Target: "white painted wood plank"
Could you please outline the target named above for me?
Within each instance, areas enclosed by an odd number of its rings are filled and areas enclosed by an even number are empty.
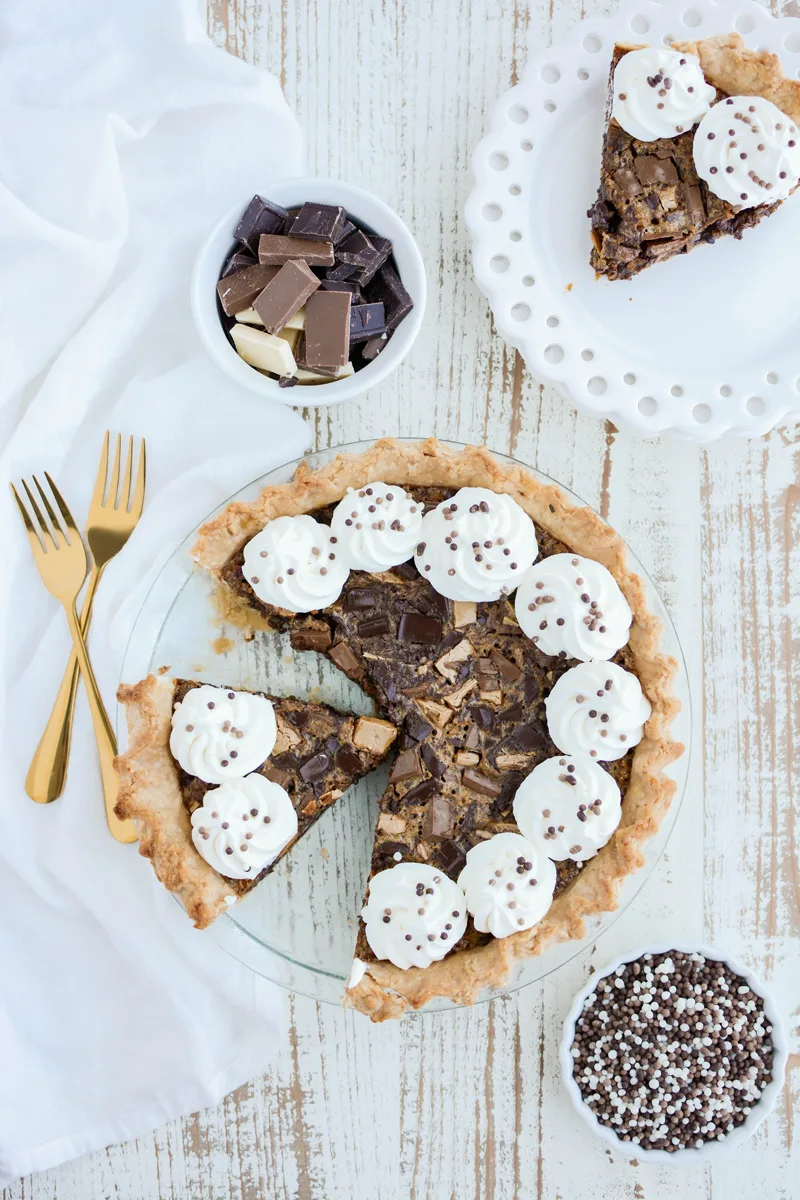
[[[4,1200],[84,1200],[95,1197],[237,1200],[352,1197],[495,1200],[589,1196],[594,1200],[798,1194],[798,1057],[783,1107],[755,1139],[711,1168],[671,1171],[626,1163],[582,1130],[560,1085],[556,1053],[560,1022],[588,969],[629,946],[679,933],[727,942],[773,980],[789,1012],[798,978],[798,866],[790,752],[800,728],[797,676],[800,521],[800,444],[790,431],[752,445],[724,445],[703,453],[672,442],[644,442],[574,413],[555,389],[540,388],[493,332],[487,306],[473,284],[462,208],[469,186],[469,158],[493,101],[512,82],[529,54],[561,36],[579,16],[609,13],[612,0],[557,0],[532,6],[503,0],[386,0],[377,4],[338,5],[329,0],[210,0],[210,27],[218,43],[278,73],[307,133],[309,173],[339,175],[381,194],[413,226],[429,268],[430,318],[408,362],[382,389],[355,404],[310,415],[319,447],[390,433],[445,436],[486,442],[555,476],[603,512],[629,541],[662,590],[683,641],[695,697],[695,756],[688,794],[667,852],[645,889],[600,942],[538,985],[473,1011],[410,1019],[376,1028],[354,1015],[295,996],[289,1003],[290,1034],[273,1068],[212,1110],[168,1125],[137,1142],[87,1157],[9,1188]],[[798,14],[797,3],[775,7]]]

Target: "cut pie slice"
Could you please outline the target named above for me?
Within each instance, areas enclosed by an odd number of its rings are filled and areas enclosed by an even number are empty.
[[[292,483],[266,489],[254,504],[232,505],[200,531],[194,557],[219,580],[218,602],[225,618],[246,628],[288,630],[295,650],[317,650],[368,692],[401,735],[377,823],[369,887],[347,1002],[379,1021],[441,995],[469,1004],[483,987],[503,983],[515,961],[540,952],[556,940],[583,935],[582,916],[612,908],[619,879],[642,864],[641,844],[655,831],[675,788],[663,770],[682,750],[668,735],[678,705],[671,692],[676,664],[659,651],[660,625],[648,610],[642,582],[625,565],[623,542],[590,510],[573,508],[558,487],[543,484],[520,468],[502,466],[483,448],[452,452],[433,440],[413,445],[385,440],[358,457],[343,455],[314,473],[301,465]],[[534,769],[555,762],[556,780],[584,767],[561,754],[559,723],[547,709],[557,684],[588,668],[589,680],[569,702],[584,706],[604,765],[590,763],[622,798],[621,818],[593,857],[571,842],[562,861],[527,844],[516,821],[515,792]],[[486,844],[489,857],[513,845],[510,885],[530,888],[501,911],[512,927],[500,930],[495,919],[466,918],[464,900],[476,889],[469,861]],[[520,574],[539,558],[513,603],[510,584],[488,600],[445,598],[454,562],[474,559],[480,570],[515,568],[528,517],[537,541]],[[392,529],[400,538],[415,521],[439,514],[444,525],[437,548],[418,541],[411,560],[336,574],[342,553],[355,559],[383,551]],[[513,500],[511,531],[493,541],[474,541],[464,556],[448,524],[469,488],[490,501],[470,495],[469,515]],[[408,885],[419,899],[421,924],[441,899],[441,924],[419,936],[401,934],[411,957],[374,947],[394,930],[396,894],[405,906]],[[637,731],[617,723],[608,694],[620,679],[627,681],[646,707]],[[593,662],[588,640],[610,638],[617,614],[625,610],[624,632]],[[597,605],[600,572],[620,596]],[[533,921],[530,901],[538,887],[545,895]],[[291,528],[277,519],[300,516],[308,523]],[[565,823],[546,837],[568,839]],[[594,795],[582,807],[601,811]],[[612,754],[608,738],[621,737]],[[492,875],[504,874],[492,858]]]
[[[614,47],[610,73],[598,197],[589,212],[593,246],[590,262],[597,273],[612,279],[628,279],[646,267],[728,234],[737,238],[775,210],[798,182],[791,165],[800,143],[793,135],[792,122],[800,122],[800,82],[785,78],[775,54],[747,49],[738,33],[699,41],[649,48],[619,44]],[[641,69],[634,69],[631,55],[640,55]]]
[[[152,675],[134,686],[122,686],[117,696],[127,709],[130,747],[115,763],[121,782],[116,808],[118,815],[138,821],[140,853],[151,859],[158,879],[178,895],[198,928],[203,928],[260,881],[350,785],[381,763],[396,737],[396,728],[380,717],[353,717],[324,704],[238,689],[216,688],[193,681]],[[246,770],[227,778],[238,759]]]

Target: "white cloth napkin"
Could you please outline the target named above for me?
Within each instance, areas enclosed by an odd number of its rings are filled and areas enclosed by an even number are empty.
[[[128,546],[108,569],[98,596],[89,648],[111,713],[123,649],[133,620],[159,564],[198,520],[239,486],[307,448],[309,432],[297,414],[238,389],[207,359],[191,322],[188,298],[191,265],[198,246],[222,212],[301,167],[301,135],[275,80],[216,49],[206,38],[198,12],[178,0],[5,0],[0,21],[0,482],[47,468],[53,473],[79,522],[85,517],[105,428],[147,436],[148,490],[145,514]],[[3,794],[0,798],[0,1183],[153,1128],[170,1117],[206,1106],[265,1068],[281,1030],[281,995],[195,931],[134,848],[114,843],[106,829],[94,744],[83,689],[79,695],[68,787],[52,806],[35,805],[24,795],[23,780],[61,678],[70,645],[63,613],[40,584],[19,518],[8,494],[0,495],[4,568],[1,574]]]

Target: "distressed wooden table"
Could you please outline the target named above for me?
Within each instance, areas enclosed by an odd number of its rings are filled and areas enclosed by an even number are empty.
[[[703,450],[670,441],[644,441],[574,412],[555,389],[542,388],[494,333],[486,304],[474,285],[462,210],[470,184],[469,155],[485,128],[488,107],[515,79],[530,53],[560,37],[580,16],[611,12],[612,0],[353,0],[209,0],[208,27],[216,43],[278,74],[306,132],[309,173],[344,177],[385,197],[415,229],[428,268],[431,296],[428,320],[408,362],[378,393],[352,405],[309,412],[318,448],[390,433],[449,436],[513,454],[563,481],[608,517],[630,543],[659,585],[681,636],[694,692],[694,756],[686,799],[666,854],[641,895],[601,940],[541,984],[477,1009],[374,1027],[358,1015],[290,996],[288,1040],[272,1071],[229,1096],[219,1107],[169,1124],[150,1135],[22,1181],[4,1192],[4,1200],[86,1200],[114,1195],[122,1200],[256,1200],[260,1198],[423,1200],[588,1197],[597,1200],[800,1196],[800,1054],[793,1054],[781,1104],[752,1140],[710,1166],[666,1169],[620,1159],[579,1124],[558,1079],[557,1044],[561,1020],[588,970],[629,947],[679,936],[727,946],[772,983],[797,1046],[800,957],[800,892],[792,752],[800,737],[798,658],[800,587],[800,430],[791,425],[758,442],[731,442]],[[774,9],[800,16],[800,3],[774,0]]]

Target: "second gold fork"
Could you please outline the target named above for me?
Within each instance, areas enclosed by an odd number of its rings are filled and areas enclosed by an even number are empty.
[[[80,615],[81,628],[85,637],[90,623],[95,592],[107,562],[122,548],[138,522],[143,507],[146,470],[145,443],[142,439],[135,480],[133,474],[133,438],[129,437],[121,489],[120,485],[122,438],[117,434],[114,460],[109,480],[110,435],[106,431],[87,522],[87,539],[92,553],[93,563]],[[47,803],[59,798],[65,786],[79,673],[78,657],[73,649],[54,705],[27,774],[25,784],[27,794],[36,802]]]

